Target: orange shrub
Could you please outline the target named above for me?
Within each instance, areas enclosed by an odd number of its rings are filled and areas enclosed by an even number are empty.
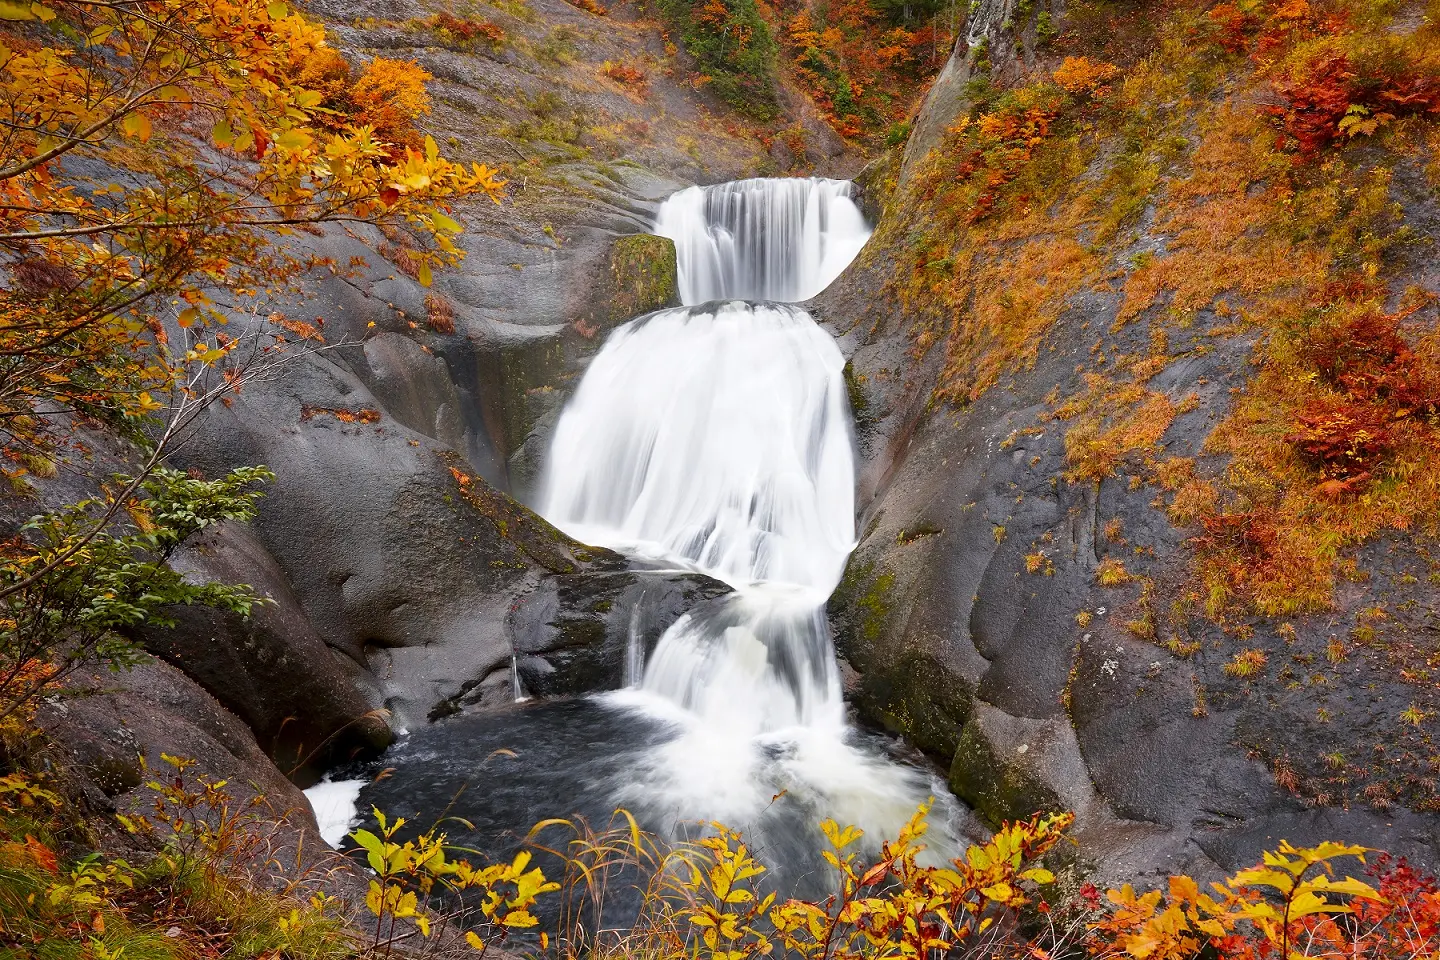
[[[1053,72],[1053,79],[1063,89],[1072,94],[1081,95],[1097,95],[1103,93],[1107,84],[1120,76],[1120,69],[1111,63],[1093,60],[1085,56],[1075,57],[1066,57],[1059,67]]]
[[[413,61],[399,61],[376,57],[371,60],[351,90],[351,98],[359,110],[359,122],[374,126],[378,137],[386,141],[415,146],[420,139],[413,126],[413,119],[430,112],[430,99],[424,85],[433,76]]]
[[[648,77],[643,69],[629,64],[606,61],[601,69],[604,75],[623,85],[630,86],[644,86],[648,81]]]
[[[436,332],[447,335],[454,334],[456,329],[454,319],[454,308],[448,299],[433,293],[425,295],[424,304],[426,308],[428,323]]]

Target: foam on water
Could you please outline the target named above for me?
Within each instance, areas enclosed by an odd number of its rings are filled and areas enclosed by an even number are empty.
[[[363,779],[332,781],[327,778],[303,791],[309,801],[314,812],[322,839],[333,847],[339,848],[347,834],[359,818],[357,802],[361,791],[370,781]]]

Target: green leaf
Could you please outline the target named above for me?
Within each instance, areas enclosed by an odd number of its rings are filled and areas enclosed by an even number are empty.
[[[267,5],[267,13],[272,20],[279,20],[283,19],[289,15],[289,9],[286,3],[277,1]]]
[[[231,146],[235,140],[235,134],[228,120],[222,118],[212,127],[212,139],[217,147],[226,148]]]
[[[459,233],[463,231],[462,225],[451,217],[437,210],[432,213],[431,219],[436,228],[445,231],[452,233]]]
[[[16,0],[0,0],[0,20],[15,21],[21,21],[37,19],[37,15],[32,10],[32,5],[27,2],[16,2]]]

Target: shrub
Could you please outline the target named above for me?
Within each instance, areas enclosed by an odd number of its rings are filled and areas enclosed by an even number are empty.
[[[1224,666],[1224,671],[1227,675],[1238,678],[1248,678],[1262,672],[1268,661],[1268,656],[1264,651],[1256,649],[1245,649],[1236,654],[1229,663]]]
[[[649,81],[644,69],[628,64],[605,61],[602,67],[603,74],[618,83],[628,86],[643,86]]]
[[[680,33],[686,52],[695,58],[703,80],[725,103],[759,120],[771,120],[778,112],[774,74],[774,62],[777,46],[755,0],[659,0],[658,7],[662,14]]]
[[[425,20],[425,24],[440,34],[464,45],[472,45],[478,42],[494,48],[500,47],[504,42],[506,36],[502,27],[488,20],[475,20],[459,18],[445,10]]]
[[[0,720],[25,711],[87,659],[121,666],[134,662],[141,653],[124,631],[143,623],[173,627],[172,607],[178,604],[202,604],[246,615],[258,600],[247,587],[191,583],[166,565],[185,539],[220,520],[247,521],[253,517],[260,493],[251,487],[274,477],[265,467],[240,468],[215,481],[199,479],[162,467],[133,480],[117,478],[124,491],[115,499],[87,499],[35,518],[22,527],[20,537],[0,547]]]
[[[1296,414],[1293,433],[1287,437],[1326,476],[1352,487],[1368,479],[1377,462],[1393,448],[1386,412],[1372,405],[1332,399],[1317,398],[1312,400]]]

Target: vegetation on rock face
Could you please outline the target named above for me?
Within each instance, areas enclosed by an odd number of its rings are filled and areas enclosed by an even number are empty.
[[[890,3],[877,0],[828,0],[814,4],[781,4],[779,14],[783,21],[782,42],[797,79],[841,135],[873,141],[888,138],[892,145],[903,142],[908,130],[907,119],[916,106],[926,79],[935,74],[948,58],[965,12],[952,3]]]
[[[1440,339],[1432,257],[1440,130],[1440,9],[1433,4],[1332,3],[1070,4],[1064,29],[1030,73],[1005,90],[986,80],[968,86],[971,108],[900,184],[879,184],[888,211],[870,248],[899,252],[889,291],[912,318],[912,354],[942,368],[934,398],[987,416],[1010,384],[1042,394],[1034,368],[1056,381],[1040,412],[1010,435],[1063,437],[1064,462],[1050,477],[1065,499],[1124,503],[1126,521],[1167,517],[1182,535],[1148,530],[1092,529],[1102,567],[1082,565],[1086,582],[1122,597],[1112,626],[1078,610],[1076,641],[1088,630],[1109,644],[1135,638],[1183,661],[1195,680],[1194,717],[1269,702],[1296,717],[1295,733],[1280,738],[1259,719],[1235,740],[1270,765],[1277,785],[1306,805],[1436,810],[1436,645],[1422,624],[1432,615],[1440,444]],[[1031,575],[1051,572],[1038,541],[1024,562]]]
[[[156,0],[142,4],[14,3],[5,6],[0,44],[0,106],[9,120],[0,151],[1,232],[9,281],[0,294],[0,421],[7,478],[52,470],[51,452],[71,444],[63,415],[72,414],[133,427],[178,405],[175,395],[196,389],[193,369],[265,350],[223,335],[221,302],[232,308],[291,283],[321,262],[280,252],[266,234],[333,220],[374,220],[403,226],[422,242],[414,253],[422,277],[463,255],[453,241],[461,226],[447,213],[449,203],[474,193],[497,195],[502,185],[490,168],[453,165],[414,132],[409,120],[427,107],[422,72],[410,64],[376,60],[354,81],[318,26],[283,5],[244,0],[200,5]]]
[[[687,53],[695,59],[700,73],[699,79],[732,107],[758,120],[772,120],[779,114],[774,69],[777,44],[756,0],[655,0],[658,11],[678,32]]]
[[[901,297],[937,317],[916,332],[917,352],[941,341],[947,354],[939,395],[961,403],[975,399],[1008,371],[1034,362],[1044,334],[1077,293],[1119,284],[1124,297],[1114,323],[1149,322],[1153,351],[1148,355],[1093,358],[1089,393],[1056,407],[1052,415],[1067,422],[1072,482],[1103,479],[1140,452],[1158,479],[1157,445],[1179,404],[1145,385],[1178,358],[1169,339],[1194,339],[1203,321],[1208,336],[1257,336],[1260,372],[1211,441],[1210,451],[1231,457],[1224,475],[1179,480],[1172,508],[1178,521],[1199,526],[1200,602],[1212,617],[1247,609],[1276,616],[1325,608],[1345,549],[1382,530],[1434,526],[1440,356],[1433,325],[1414,322],[1434,312],[1432,294],[1393,289],[1388,275],[1414,238],[1392,196],[1402,157],[1425,157],[1433,148],[1440,109],[1440,54],[1432,18],[1409,32],[1387,30],[1389,16],[1367,5],[1255,4],[1173,8],[1155,30],[1156,52],[1126,68],[1087,56],[1068,56],[1047,76],[983,98],[956,124],[909,199],[934,214],[941,225],[907,246]],[[1141,251],[1116,271],[1143,212],[1169,241],[1163,249]]]
[[[0,291],[0,466],[16,491],[25,492],[28,475],[53,476],[56,458],[71,458],[84,473],[83,426],[107,425],[131,436],[146,452],[136,476],[100,485],[100,495],[36,520],[4,547],[0,601],[8,612],[0,664],[0,714],[9,715],[84,655],[118,653],[114,631],[142,619],[161,619],[165,603],[209,602],[240,610],[250,602],[242,592],[187,586],[163,562],[185,536],[218,519],[249,517],[255,494],[240,491],[264,472],[242,471],[209,483],[162,470],[167,451],[204,408],[240,389],[257,368],[275,365],[284,337],[226,336],[227,313],[295,283],[311,269],[335,265],[286,251],[270,242],[296,228],[332,221],[371,221],[404,229],[420,279],[462,257],[449,204],[475,194],[498,198],[502,183],[488,167],[451,164],[410,125],[428,106],[424,72],[412,64],[376,59],[352,82],[347,63],[325,44],[323,30],[282,3],[224,2],[203,5],[156,0],[141,4],[13,3],[0,8],[0,107],[9,119],[0,150],[0,231],[9,281]],[[273,315],[276,326],[319,343],[318,329]],[[115,532],[127,515],[133,527]]]
[[[272,888],[262,800],[238,804],[219,782],[189,775],[190,760],[165,757],[172,768],[150,784],[156,798],[152,812],[119,817],[136,846],[132,861],[96,854],[72,861],[59,834],[73,810],[35,778],[12,774],[0,781],[0,955],[85,958],[218,956],[315,958],[388,956],[416,953],[416,934],[478,957],[495,948],[539,958],[644,957],[653,960],[729,960],[782,955],[818,960],[985,957],[1259,960],[1263,957],[1381,959],[1428,956],[1440,943],[1440,895],[1433,880],[1382,855],[1366,866],[1366,848],[1327,843],[1306,849],[1283,843],[1257,866],[1204,889],[1188,876],[1172,876],[1164,888],[1141,894],[1128,885],[1104,893],[1048,866],[1073,819],[1064,813],[1010,823],[948,863],[937,863],[925,845],[927,807],[922,806],[896,838],[870,848],[862,831],[826,820],[821,826],[834,892],[823,900],[782,899],[766,888],[766,871],[738,832],[711,823],[697,840],[671,844],[645,832],[622,810],[604,831],[564,819],[540,822],[514,858],[475,867],[434,828],[415,835],[374,810],[378,831],[355,831],[356,854],[369,868],[366,929],[348,923],[340,903],[314,888],[320,874]],[[621,883],[639,895],[627,927],[601,922]],[[1366,881],[1339,872],[1357,860],[1368,868]]]

